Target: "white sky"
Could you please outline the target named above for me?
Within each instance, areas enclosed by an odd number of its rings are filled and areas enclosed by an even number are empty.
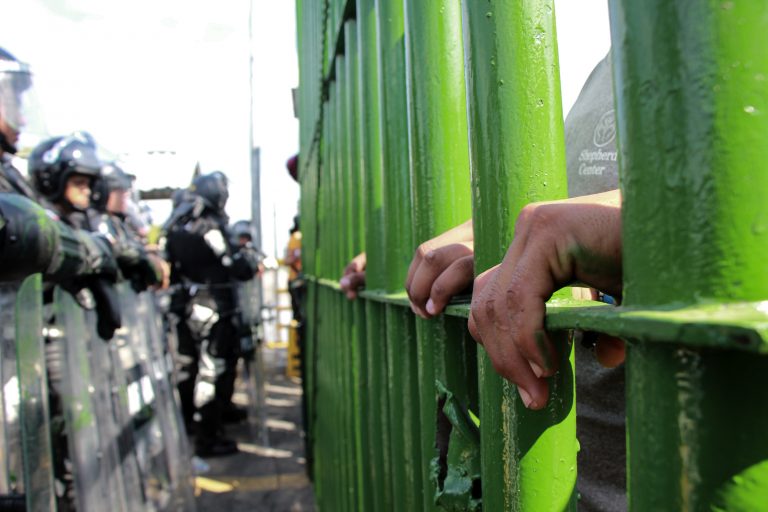
[[[197,0],[0,0],[3,24],[0,46],[32,65],[48,131],[53,135],[83,129],[91,132],[100,143],[114,153],[125,155],[125,169],[137,175],[139,188],[187,186],[196,160],[205,172],[222,169],[230,178],[230,202],[227,209],[233,220],[250,217],[248,27],[249,0],[208,1]],[[290,90],[298,85],[294,0],[254,0],[254,144],[261,147],[263,246],[267,253],[274,252],[273,210],[276,214],[277,246],[281,253],[298,203],[298,185],[289,178],[284,163],[298,148],[298,124],[293,115]],[[610,48],[606,0],[556,0],[564,110],[569,110],[590,70]],[[162,222],[169,210],[155,202],[156,222]],[[149,151],[175,152],[175,156],[146,156]]]

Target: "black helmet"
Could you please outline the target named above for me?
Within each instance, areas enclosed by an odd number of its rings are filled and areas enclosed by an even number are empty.
[[[246,237],[250,240],[252,240],[251,222],[247,220],[239,220],[232,225],[231,230],[232,237],[236,243],[240,237]]]
[[[206,207],[218,213],[223,213],[228,198],[227,179],[225,175],[220,171],[216,171],[211,173],[199,176],[193,180],[192,184],[189,190],[194,194],[200,197],[204,200]]]
[[[42,196],[51,201],[56,202],[60,200],[64,192],[66,182],[70,176],[77,174],[88,176],[94,180],[99,176],[102,165],[97,155],[96,144],[92,137],[85,132],[76,132],[64,137],[57,137],[47,140],[35,147],[29,157],[28,168],[34,186]]]
[[[131,177],[121,168],[113,162],[105,165],[101,168],[101,173],[94,183],[91,201],[93,207],[101,211],[105,210],[111,192],[119,190],[129,190],[132,185]]]

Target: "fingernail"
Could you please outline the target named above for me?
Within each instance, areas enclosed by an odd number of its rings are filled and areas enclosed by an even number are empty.
[[[339,283],[342,288],[345,287],[347,287],[349,284],[349,279],[346,277],[342,277]]]
[[[431,315],[435,315],[436,314],[435,310],[435,306],[434,303],[431,298],[430,298],[426,304],[426,308],[427,312]]]
[[[539,365],[534,362],[529,362],[531,368],[537,378],[541,378],[544,374],[543,370]]]
[[[521,387],[518,386],[518,391],[523,402],[526,408],[531,408],[531,405],[535,405],[532,401],[530,394],[525,390]]]

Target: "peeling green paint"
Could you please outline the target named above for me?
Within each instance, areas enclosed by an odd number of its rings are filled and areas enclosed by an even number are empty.
[[[440,455],[432,460],[430,476],[436,487],[434,501],[440,509],[448,512],[471,511],[478,511],[482,509],[482,500],[480,493],[480,430],[473,420],[466,405],[460,403],[441,381],[436,381],[435,385],[438,395],[437,403],[441,405],[440,412],[445,425],[440,435],[448,438],[446,447],[446,439],[439,440]]]

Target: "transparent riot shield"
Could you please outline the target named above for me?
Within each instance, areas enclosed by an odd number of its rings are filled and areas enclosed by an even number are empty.
[[[0,286],[0,390],[0,493],[0,497],[6,506],[31,511],[45,511],[54,509],[54,501],[51,445],[49,428],[48,391],[45,375],[42,330],[42,300],[40,275],[35,275],[22,282]]]
[[[262,354],[262,347],[260,342],[262,329],[261,318],[261,292],[257,278],[238,284],[238,297],[242,323],[244,327],[241,340],[241,344],[243,356],[242,377],[245,384],[248,397],[248,420],[253,437],[259,441],[264,446],[268,445],[268,438],[266,400],[266,383],[265,372]]]
[[[111,410],[114,420],[116,432],[116,437],[112,439],[112,450],[117,452],[117,458],[122,476],[124,493],[124,509],[128,511],[149,509],[140,475],[134,444],[133,419],[130,409],[129,396],[129,380],[124,370],[124,352],[130,352],[129,344],[126,334],[128,329],[122,328],[115,332],[115,336],[108,346],[110,359],[109,364],[111,392]]]
[[[129,412],[132,418],[134,447],[147,503],[154,510],[167,510],[171,506],[173,493],[169,463],[166,447],[167,437],[163,428],[158,400],[158,391],[153,378],[152,359],[143,318],[146,313],[136,295],[129,287],[122,284],[118,286],[123,327],[127,342],[122,354],[122,360],[128,382],[127,393]]]
[[[94,320],[74,300],[69,294],[57,288],[54,295],[54,322],[47,327],[47,361],[49,376],[55,400],[60,400],[64,423],[63,431],[54,419],[53,445],[56,455],[57,483],[67,493],[59,500],[72,500],[70,494],[74,492],[74,502],[78,510],[120,510],[120,497],[110,495],[109,472],[102,449],[106,442],[99,427],[100,416],[105,406],[100,404],[96,390],[108,384],[97,380],[98,375],[92,371],[91,364],[95,344],[105,342],[94,337],[92,326]]]
[[[116,363],[115,353],[117,349],[115,341],[121,334],[117,331],[111,343],[93,343],[91,347],[91,368],[94,381],[100,385],[95,385],[95,405],[101,442],[102,464],[102,477],[107,485],[114,504],[120,507],[116,510],[130,511],[143,509],[145,500],[138,475],[138,468],[133,451],[133,434],[125,401],[125,378],[120,365]],[[89,328],[93,328],[93,319],[89,319]]]
[[[154,294],[150,292],[143,292],[137,296],[138,316],[143,322],[147,351],[147,357],[151,371],[151,376],[156,395],[156,409],[164,435],[166,454],[170,471],[173,509],[189,511],[195,509],[194,492],[194,476],[191,469],[191,454],[187,440],[175,387],[171,378],[174,368],[167,341],[164,335],[165,331],[162,317],[157,306]]]

